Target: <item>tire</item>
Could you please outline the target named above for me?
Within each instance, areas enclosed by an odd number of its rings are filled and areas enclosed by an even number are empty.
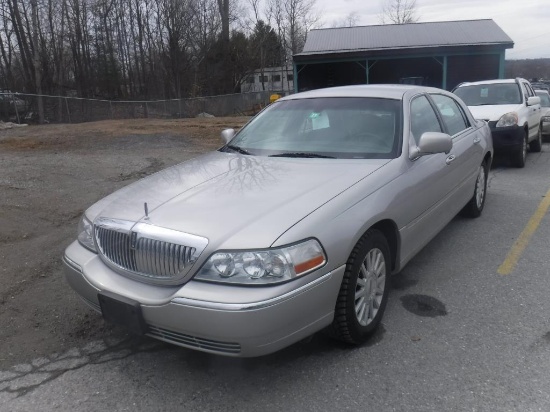
[[[329,331],[330,335],[345,342],[357,345],[363,343],[375,331],[381,320],[387,303],[389,288],[389,278],[391,271],[390,253],[388,243],[382,232],[376,229],[370,229],[357,243],[349,257],[337,300],[334,319]]]
[[[478,175],[476,181],[475,190],[473,196],[462,210],[461,213],[464,217],[476,218],[480,216],[483,210],[485,203],[487,187],[488,166],[486,160],[479,166]]]
[[[527,153],[527,133],[525,133],[522,145],[516,150],[512,153],[510,158],[513,166],[517,167],[518,168],[522,168],[525,166]]]
[[[542,124],[539,124],[539,129],[537,134],[537,138],[533,141],[529,143],[529,150],[532,152],[541,152],[542,146]]]

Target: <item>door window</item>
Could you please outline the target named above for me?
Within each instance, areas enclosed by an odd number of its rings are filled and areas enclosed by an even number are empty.
[[[527,83],[522,83],[523,88],[525,93],[526,98],[525,98],[527,101],[528,97],[530,97],[534,96],[534,93]]]
[[[438,94],[433,94],[431,96],[437,106],[450,135],[453,136],[461,132],[469,127],[469,124],[463,112],[456,101],[450,97]]]
[[[442,132],[442,129],[436,114],[432,106],[426,96],[419,96],[413,100],[411,104],[410,121],[410,129],[417,144],[421,135],[426,132]]]

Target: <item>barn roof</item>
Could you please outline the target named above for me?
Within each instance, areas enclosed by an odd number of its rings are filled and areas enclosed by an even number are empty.
[[[308,56],[320,54],[329,54],[364,51],[376,51],[390,49],[404,49],[463,46],[498,45],[505,48],[512,48],[514,43],[510,37],[491,19],[477,20],[433,22],[368,26],[338,28],[316,29],[309,32],[303,51],[295,56]]]

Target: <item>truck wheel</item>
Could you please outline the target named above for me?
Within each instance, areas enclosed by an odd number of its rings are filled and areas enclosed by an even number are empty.
[[[525,166],[527,153],[527,133],[525,133],[523,140],[522,145],[511,154],[511,161],[513,165],[514,166],[518,168],[522,168]]]
[[[529,148],[531,152],[540,152],[542,148],[542,124],[539,124],[539,129],[537,134],[537,138],[533,141],[529,143]]]

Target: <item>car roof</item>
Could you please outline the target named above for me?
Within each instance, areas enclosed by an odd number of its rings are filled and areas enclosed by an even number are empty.
[[[411,85],[393,84],[377,84],[375,85],[358,85],[335,87],[319,89],[297,93],[278,99],[281,101],[285,100],[304,99],[324,97],[361,97],[384,98],[402,100],[405,93],[417,91],[418,93],[425,92],[436,91],[441,92],[442,90],[435,88]]]
[[[534,89],[535,93],[540,94],[550,94],[548,90],[535,89],[535,91]]]
[[[457,88],[460,87],[475,85],[494,84],[517,83],[515,82],[518,80],[523,80],[525,79],[521,79],[517,78],[519,79],[495,79],[487,80],[472,82],[464,82],[457,86]]]

